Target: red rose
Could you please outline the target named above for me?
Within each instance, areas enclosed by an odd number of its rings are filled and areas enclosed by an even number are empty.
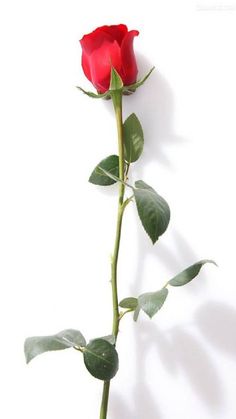
[[[137,81],[136,80],[138,71],[135,57],[133,49],[133,38],[140,33],[136,30],[128,31],[127,26],[121,23],[120,25],[104,26],[98,28],[89,34],[84,36],[80,41],[82,48],[82,67],[85,74],[95,87],[99,93],[105,93],[109,88],[110,82],[111,66],[113,66],[119,74],[123,81],[123,85],[129,85]]]

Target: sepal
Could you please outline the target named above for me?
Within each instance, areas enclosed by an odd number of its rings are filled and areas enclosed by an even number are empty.
[[[99,94],[98,92],[97,94],[89,91],[84,90],[84,89],[79,86],[76,86],[76,88],[83,92],[86,95],[92,98],[97,99],[106,99],[110,98],[110,96],[109,91]]]
[[[155,67],[152,67],[151,69],[143,78],[132,84],[127,86],[124,86],[121,78],[117,71],[112,67],[111,76],[110,87],[108,91],[104,93],[96,93],[88,91],[87,91],[79,86],[75,86],[83,93],[91,98],[96,99],[110,99],[112,94],[116,91],[122,91],[122,94],[127,95],[134,93],[136,89],[143,85],[145,82],[149,77],[153,71]]]
[[[141,79],[134,83],[128,86],[124,86],[123,91],[124,94],[130,94],[134,93],[136,89],[142,86],[149,77],[155,68],[156,67],[152,67],[148,73]]]
[[[111,72],[110,84],[109,91],[111,92],[115,91],[119,91],[124,87],[122,79],[119,74],[114,67],[112,67]]]

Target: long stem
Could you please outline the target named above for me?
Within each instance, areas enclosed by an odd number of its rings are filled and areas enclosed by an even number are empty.
[[[119,251],[120,245],[121,233],[123,214],[125,206],[123,205],[124,199],[125,185],[119,181],[119,194],[118,205],[117,220],[115,241],[114,248],[111,265],[111,278],[112,292],[113,314],[113,318],[112,333],[115,337],[115,340],[117,340],[119,329],[119,311],[118,300],[117,277],[117,270]],[[112,99],[114,107],[116,118],[118,137],[119,163],[119,178],[124,181],[124,157],[123,134],[122,109],[122,91],[115,91],[112,95]],[[107,419],[107,412],[109,396],[110,382],[104,382],[102,400],[100,414],[100,419]]]
[[[113,311],[113,322],[112,333],[117,339],[119,324],[119,314],[118,301],[117,278],[117,270],[119,251],[121,235],[121,231],[123,215],[124,208],[123,206],[125,186],[123,183],[119,182],[119,191],[118,206],[117,219],[116,234],[113,254],[111,266],[111,279],[112,289]],[[122,93],[119,91],[114,94],[113,98],[113,102],[115,111],[117,126],[118,138],[119,162],[119,178],[124,182],[124,157],[123,134],[122,109]]]
[[[100,419],[106,419],[107,415],[108,402],[109,396],[110,381],[105,381],[103,386],[103,390],[101,406],[100,415]]]

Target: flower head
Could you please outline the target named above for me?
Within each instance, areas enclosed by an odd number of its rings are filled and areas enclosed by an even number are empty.
[[[123,24],[117,25],[103,26],[96,29],[89,34],[83,36],[83,37],[80,41],[82,49],[82,67],[85,75],[92,83],[99,93],[104,93],[109,89],[111,72],[112,67],[116,69],[122,79],[124,86],[129,85],[136,82],[138,70],[133,48],[133,39],[140,33],[136,30],[128,31],[127,26]]]

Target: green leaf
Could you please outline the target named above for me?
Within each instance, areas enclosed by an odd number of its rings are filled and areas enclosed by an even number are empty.
[[[136,322],[137,322],[140,311],[141,310],[139,306],[138,305],[134,312],[133,316],[133,320]]]
[[[108,341],[110,344],[115,345],[116,341],[116,339],[114,335],[112,333],[111,335],[107,335],[100,338],[101,339]]]
[[[121,90],[123,87],[123,82],[119,74],[116,70],[116,69],[112,67],[111,72],[110,86],[109,89],[111,91]]]
[[[217,266],[215,262],[212,260],[202,260],[190,266],[177,275],[168,282],[168,284],[175,287],[178,286],[182,286],[188,283],[197,276],[203,266],[207,263],[212,263],[216,265]]]
[[[132,84],[128,86],[125,86],[123,89],[123,91],[132,93],[134,91],[138,88],[144,84],[144,83],[149,77],[155,68],[156,67],[152,67],[148,73],[140,80],[135,83]]]
[[[165,288],[161,290],[156,292],[151,292],[140,295],[138,299],[139,307],[151,318],[158,312],[163,305],[166,299],[168,294],[168,290]]]
[[[138,304],[138,299],[133,297],[129,297],[127,298],[126,298],[121,301],[120,300],[119,306],[123,308],[131,309],[135,310]]]
[[[168,226],[170,219],[170,210],[168,205],[166,201],[151,187],[144,182],[140,180],[135,183],[134,195],[136,202],[138,213],[143,226],[145,230],[151,239],[154,244],[158,239],[166,230]]]
[[[94,377],[104,381],[108,381],[114,377],[118,370],[118,364],[119,364],[117,351],[113,345],[106,340],[99,338],[100,339],[95,339],[89,342],[89,343],[84,349],[84,361],[87,369]]]
[[[114,174],[117,178],[119,175],[119,157],[116,155],[112,155],[104,159],[96,166],[91,175],[88,182],[98,185],[104,186],[108,186],[113,184],[117,181],[114,177],[110,177]],[[108,176],[107,174],[108,172],[111,176]]]
[[[72,329],[67,329],[69,330],[64,330],[55,335],[49,336],[41,336],[26,338],[24,346],[24,350],[27,364],[34,358],[38,355],[48,351],[60,350],[69,348],[74,347],[83,347],[86,345],[86,341],[83,335],[79,331]]]
[[[144,139],[142,127],[137,117],[133,112],[126,120],[124,123],[123,127],[124,141],[124,152],[125,160],[129,163],[137,161],[141,154],[142,154],[144,142]]]
[[[110,179],[114,180],[114,184],[115,182],[119,182],[123,184],[128,187],[129,187],[133,190],[134,188],[126,182],[122,180],[118,177],[106,170],[100,166],[99,165],[97,166],[100,171],[105,175],[109,177]]]
[[[92,92],[84,90],[84,89],[78,86],[75,86],[86,95],[92,98],[97,99],[106,98],[110,97],[110,96],[109,92],[106,92],[102,94],[96,94]]]

